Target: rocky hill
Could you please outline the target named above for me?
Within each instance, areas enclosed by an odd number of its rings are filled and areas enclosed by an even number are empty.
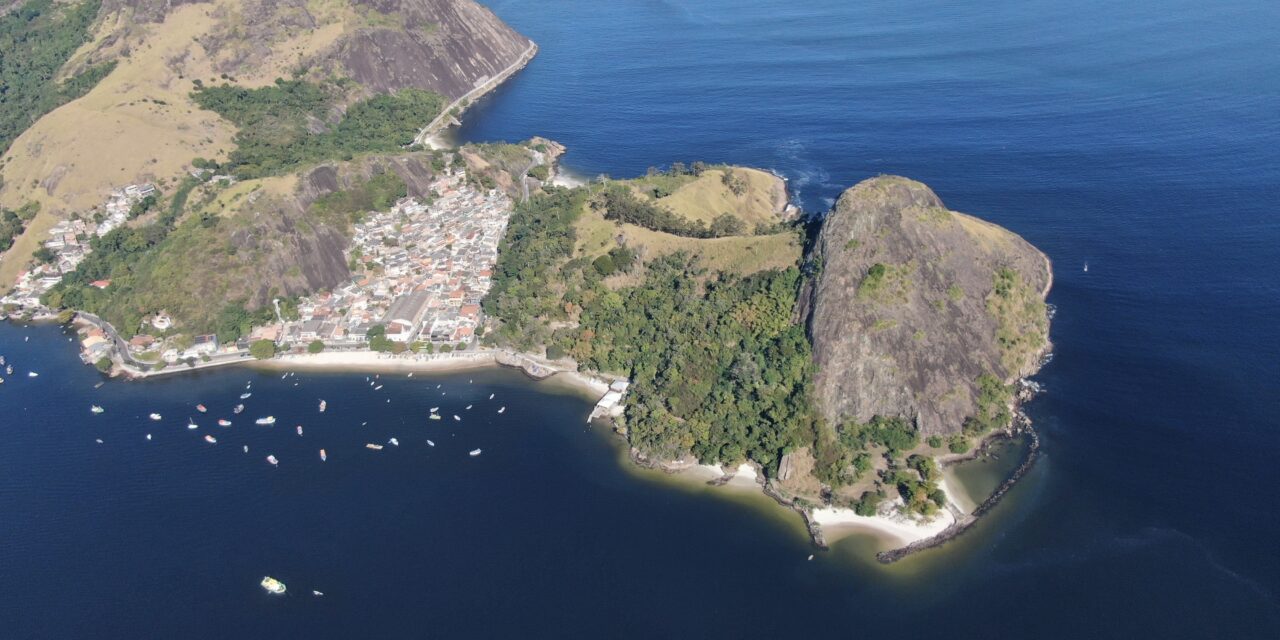
[[[322,85],[332,97],[328,114],[308,122],[313,133],[334,127],[349,107],[374,97],[407,89],[420,89],[442,96],[445,104],[523,64],[535,50],[531,43],[473,0],[341,0],[323,3],[300,0],[103,0],[84,43],[59,70],[59,80],[84,77],[85,70],[109,70],[92,88],[36,120],[8,147],[0,161],[0,205],[14,210],[31,201],[41,204],[40,214],[0,264],[0,287],[7,287],[55,220],[75,214],[92,216],[113,190],[132,183],[152,182],[168,193],[183,180],[196,157],[223,163],[237,149],[237,123],[199,106],[192,93],[202,87],[229,85],[251,89],[274,86],[279,78]],[[81,0],[80,4],[95,6],[95,0]]]
[[[852,419],[864,424],[875,416],[907,418],[924,434],[952,434],[980,410],[984,378],[1008,382],[1035,371],[1047,345],[1047,315],[1043,301],[1052,280],[1048,258],[1020,237],[1000,227],[945,208],[939,198],[924,184],[900,177],[886,176],[867,180],[844,192],[825,222],[814,250],[821,270],[811,288],[809,326],[815,364],[815,398],[821,413],[831,425]]]

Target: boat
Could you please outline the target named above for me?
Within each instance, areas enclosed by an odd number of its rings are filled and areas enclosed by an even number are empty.
[[[91,412],[94,414],[100,414],[104,412],[104,410],[101,406],[95,405],[91,405]]]
[[[286,593],[286,585],[278,580],[266,575],[262,580],[260,584],[268,593],[275,595],[280,595]]]
[[[284,373],[286,374],[282,374],[281,378],[282,380],[287,378],[288,377],[288,373]]]
[[[100,388],[106,383],[101,381],[97,383],[96,383],[93,388],[96,389]]]
[[[412,378],[414,374],[412,373],[414,372],[410,372],[407,377],[410,378]]]
[[[277,421],[273,416],[266,416],[268,417],[258,418],[255,422],[255,424],[260,425],[272,425]]]
[[[265,460],[270,464],[274,466],[278,466],[278,461],[274,455],[268,455]]]
[[[319,452],[320,459],[323,461],[327,461],[327,453],[324,449],[320,449]]]
[[[159,421],[163,418],[160,414],[156,413],[151,413],[149,416],[150,419],[154,421]]]
[[[491,394],[489,397],[490,400],[494,399],[494,398],[496,394]]]
[[[465,408],[465,410],[469,410],[474,406],[472,405],[467,405]]]
[[[249,449],[250,448],[246,445],[243,446],[243,451],[244,453],[248,453]]]
[[[303,434],[303,429],[302,425],[297,425],[296,428],[297,435],[302,436]]]
[[[441,416],[433,413],[429,417],[429,419],[434,420],[441,420]]]
[[[233,410],[233,414],[237,414],[241,413],[244,409],[244,405],[242,404],[238,404]]]
[[[383,385],[377,385],[374,389],[375,391],[380,390],[383,388]]]
[[[397,439],[393,437],[389,439],[388,443],[394,446],[399,446],[399,444],[398,439]]]
[[[482,450],[478,448],[473,450],[472,449],[469,453],[470,457],[475,457],[480,455],[482,451]]]
[[[324,595],[321,591],[315,590],[312,591],[312,592],[314,596],[319,597],[323,597]]]
[[[224,419],[219,419],[218,421],[218,425],[224,427],[228,427],[232,425],[232,422],[228,420]]]
[[[500,408],[497,413],[501,414],[505,412],[506,407],[504,406]]]
[[[95,439],[96,443],[101,444],[103,444],[103,440],[99,438],[100,439]]]
[[[189,430],[193,430],[198,429],[198,425],[189,419],[189,421],[187,427]]]
[[[429,446],[434,447],[435,445],[435,443],[431,440],[429,439],[426,441]]]
[[[1086,261],[1083,266],[1083,271],[1087,273],[1088,271],[1088,264]]]
[[[439,407],[433,407],[429,409],[431,413],[435,413],[438,411]]]
[[[324,413],[327,407],[327,403],[326,401],[322,399],[319,404],[319,412]]]
[[[28,373],[28,377],[33,378],[37,377],[40,375],[36,372],[32,371]]]
[[[207,435],[203,437],[205,441],[212,444],[216,444],[217,442],[216,438],[211,435]]]
[[[152,440],[152,434],[148,433],[147,435],[146,433],[146,438],[148,441]]]
[[[458,415],[454,414],[453,417],[455,421],[461,421],[461,419]]]
[[[243,400],[243,399],[247,399],[251,397],[253,393],[249,392],[244,393],[240,394],[239,398]]]
[[[372,450],[379,451],[385,448],[381,445],[372,443],[367,443],[365,447]]]
[[[7,367],[6,365],[5,371],[7,375],[12,375],[13,373],[13,369],[12,365],[8,365]]]
[[[205,413],[207,412],[207,408],[202,404],[197,404],[196,407],[197,411],[202,412],[200,413]]]

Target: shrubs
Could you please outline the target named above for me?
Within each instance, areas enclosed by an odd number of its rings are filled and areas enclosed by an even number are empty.
[[[262,339],[253,342],[250,346],[250,355],[257,359],[262,360],[273,358],[276,353],[276,346],[274,342],[270,340]]]
[[[307,352],[311,354],[318,354],[324,351],[325,345],[321,340],[315,340],[308,344]]]

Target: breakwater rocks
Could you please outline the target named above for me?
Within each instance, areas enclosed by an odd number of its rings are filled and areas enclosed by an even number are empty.
[[[1008,492],[1031,468],[1039,457],[1039,437],[1033,429],[1024,429],[1031,440],[1026,458],[994,492],[970,514],[958,519],[956,523],[932,538],[918,541],[909,545],[877,554],[877,558],[881,563],[890,564],[918,552],[943,545],[961,535],[975,524],[979,518],[988,513],[999,503]]]
[[[499,352],[494,356],[496,364],[519,369],[534,380],[545,380],[560,370],[546,366],[518,353],[508,352]]]

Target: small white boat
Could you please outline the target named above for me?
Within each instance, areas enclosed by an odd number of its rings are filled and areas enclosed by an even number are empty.
[[[465,408],[465,410],[469,410],[474,406],[472,405],[467,405]]]
[[[282,380],[287,378],[288,377],[288,373],[284,373],[286,374],[282,374],[281,378]]]
[[[430,447],[434,447],[435,445],[435,444],[432,440],[428,439],[426,442]]]
[[[473,450],[472,449],[469,453],[470,457],[475,457],[481,455],[482,450],[478,448]]]
[[[413,372],[410,372],[407,377],[410,378],[412,378],[414,374]]]
[[[197,410],[202,413],[206,413],[207,412],[207,408],[202,404],[197,404],[196,407]]]
[[[429,415],[429,419],[434,420],[441,420],[441,416],[433,413],[434,414]]]
[[[327,403],[326,401],[322,399],[319,404],[319,412],[324,413],[327,407]]]
[[[377,451],[384,449],[383,445],[376,444],[372,443],[367,443],[366,448]]]
[[[439,408],[440,407],[434,407],[430,408],[430,413],[434,413],[438,412]]]
[[[501,414],[505,412],[506,407],[504,406],[500,408],[497,413]]]
[[[249,392],[244,393],[240,394],[239,398],[243,400],[243,399],[247,399],[251,397],[253,393]]]
[[[238,404],[233,410],[233,414],[237,414],[241,413],[244,409],[244,405],[242,404]]]
[[[297,425],[296,428],[296,432],[298,436],[302,436],[303,434],[303,429],[302,425]]]
[[[146,433],[146,440],[150,441],[151,439],[152,441],[152,434],[148,433],[147,435]]]
[[[441,384],[437,384],[437,389],[441,388],[442,385]]]
[[[278,461],[274,455],[268,455],[265,460],[270,464],[274,466],[278,466]]]
[[[211,435],[207,435],[203,437],[205,441],[211,444],[216,444],[217,442],[216,438]]]
[[[455,421],[461,421],[461,419],[458,415],[454,414],[453,417]]]
[[[104,410],[101,406],[95,405],[91,405],[91,412],[94,414],[100,414],[104,412]]]
[[[198,425],[192,421],[189,420],[187,427],[189,430],[193,430],[198,429]]]
[[[160,414],[156,413],[151,413],[150,415],[149,413],[149,418],[154,421],[159,421],[163,418]]]
[[[322,462],[327,461],[327,453],[324,448],[319,450],[319,455]]]
[[[399,446],[399,440],[393,437],[389,439],[388,443],[394,446]]]
[[[383,388],[383,385],[377,385],[374,389],[375,391],[380,390]]]
[[[219,419],[218,421],[218,425],[224,427],[228,427],[232,425],[232,422],[228,420],[224,419]]]
[[[95,439],[96,443],[101,444],[103,444],[103,440],[101,439]]]
[[[28,373],[28,377],[33,378],[37,377],[40,375],[36,372],[32,371]]]
[[[250,448],[246,445],[243,446],[243,451],[244,453],[248,453],[249,449]]]
[[[255,420],[255,424],[260,425],[272,425],[277,421],[273,416],[268,416]]]
[[[267,576],[262,579],[260,585],[269,593],[275,595],[280,595],[286,593],[286,585],[278,580],[268,576]]]
[[[494,399],[494,398],[496,394],[491,394],[489,397],[490,400]]]

